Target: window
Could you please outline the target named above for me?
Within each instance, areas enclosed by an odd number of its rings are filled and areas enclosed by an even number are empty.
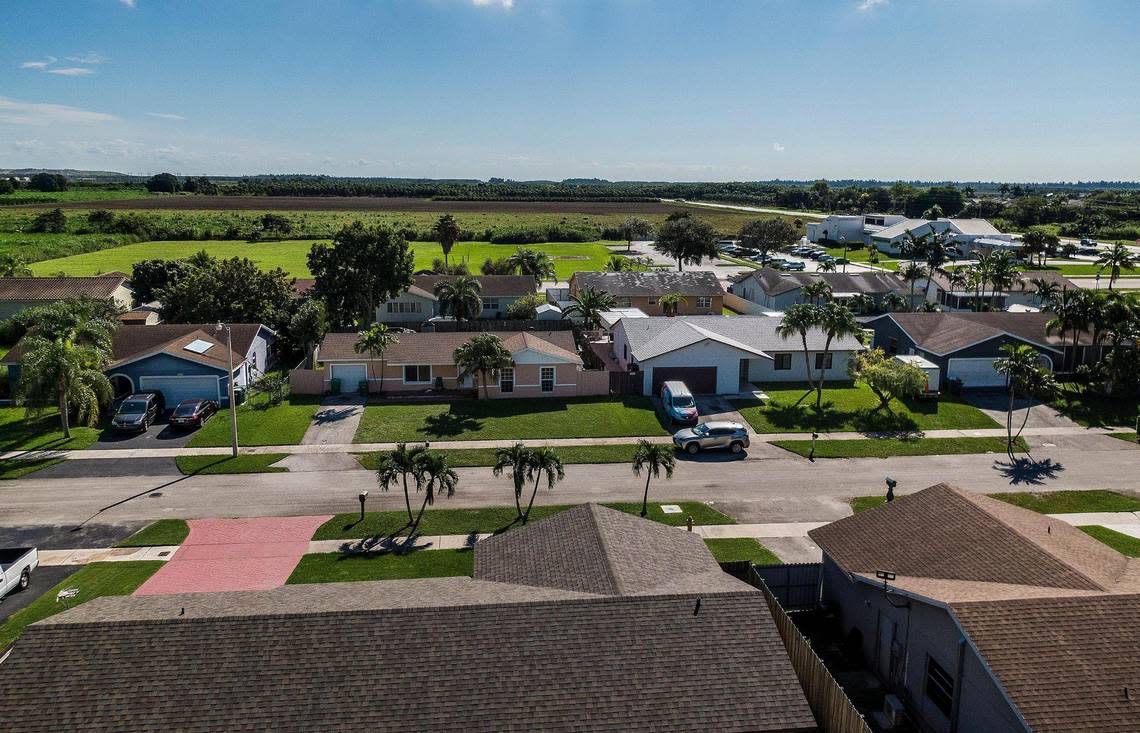
[[[778,371],[785,371],[791,369],[792,357],[792,353],[778,353],[774,355],[774,369]]]
[[[421,303],[417,302],[409,302],[391,301],[386,304],[386,309],[389,314],[421,313]]]
[[[815,357],[815,369],[831,369],[833,364],[833,354],[829,352],[830,353],[817,353]]]
[[[696,299],[696,308],[712,308],[712,297],[708,296],[698,296]]]
[[[496,311],[500,309],[500,303],[499,298],[482,298],[482,308],[485,310],[494,310]]]
[[[654,296],[650,296],[649,298],[648,296],[648,305],[653,306],[659,305],[658,304],[658,297]]]
[[[431,367],[428,365],[406,365],[404,368],[404,380],[404,384],[427,383],[431,381]]]
[[[615,297],[615,306],[617,307],[628,308],[632,307],[632,301],[630,297],[627,296]]]
[[[955,680],[948,672],[931,657],[928,658],[924,693],[939,710],[949,718],[951,712],[955,685]]]
[[[628,345],[627,343],[623,343],[623,359],[628,359]]]
[[[555,367],[540,367],[540,390],[543,392],[553,392],[555,385]]]
[[[513,392],[514,384],[514,368],[504,368],[499,371],[499,382],[500,392],[507,393]]]

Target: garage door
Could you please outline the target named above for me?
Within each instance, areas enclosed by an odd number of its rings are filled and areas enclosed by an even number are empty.
[[[948,363],[947,380],[959,379],[965,388],[1004,388],[1006,384],[1005,377],[994,368],[995,358],[951,358]]]
[[[179,402],[186,399],[208,399],[220,401],[219,377],[206,375],[194,376],[169,377],[145,376],[141,377],[139,381],[139,389],[144,390],[157,390],[163,394],[167,408],[172,409]]]
[[[331,378],[341,379],[341,390],[344,392],[355,392],[358,388],[360,382],[367,379],[367,365],[359,364],[332,365]]]
[[[652,394],[655,396],[659,394],[661,385],[666,381],[676,380],[684,382],[691,392],[695,394],[715,394],[717,390],[717,367],[657,367],[653,369],[652,386]]]

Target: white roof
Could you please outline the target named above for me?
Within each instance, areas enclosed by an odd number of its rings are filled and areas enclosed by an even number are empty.
[[[954,230],[961,234],[976,236],[997,235],[1002,233],[985,219],[975,218],[968,219],[948,219],[946,220]]]
[[[545,303],[536,307],[536,313],[545,313],[552,312],[560,314],[563,313],[561,309],[554,305],[549,303]]]
[[[897,355],[893,357],[897,361],[907,364],[926,369],[937,369],[938,365],[918,355]]]
[[[617,308],[600,312],[599,317],[603,325],[607,328],[611,328],[620,320],[624,318],[648,318],[649,316],[639,308]]]
[[[652,317],[624,320],[617,326],[625,332],[633,357],[641,362],[708,340],[715,341],[739,350],[745,354],[770,359],[769,352],[802,349],[800,338],[782,339],[776,331],[783,319],[766,316],[682,316],[677,317]],[[862,344],[852,336],[832,341],[832,351],[863,350]],[[822,350],[827,336],[821,329],[808,332],[808,350]]]
[[[872,235],[877,238],[893,239],[919,227],[931,223],[927,220],[923,219],[906,219],[886,227]]]

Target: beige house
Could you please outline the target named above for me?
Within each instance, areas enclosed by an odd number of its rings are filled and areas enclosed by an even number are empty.
[[[0,278],[0,320],[5,320],[28,308],[40,306],[69,299],[86,298],[112,301],[123,310],[131,308],[133,293],[126,284],[129,276],[117,272],[89,277],[22,277]]]
[[[395,298],[380,304],[376,309],[376,322],[391,324],[418,324],[436,317],[446,316],[434,291],[441,282],[455,280],[455,276],[431,274],[415,275],[413,283],[408,289]],[[535,280],[529,276],[509,275],[492,275],[473,278],[479,283],[482,308],[479,319],[505,319],[508,307],[520,298],[535,292]]]
[[[636,308],[650,316],[666,315],[660,303],[661,296],[676,293],[682,295],[686,301],[678,307],[677,315],[721,315],[724,302],[724,290],[715,273],[706,271],[675,272],[671,271],[650,272],[577,272],[571,277],[569,291],[572,296],[590,288],[610,293],[617,300],[615,308]]]

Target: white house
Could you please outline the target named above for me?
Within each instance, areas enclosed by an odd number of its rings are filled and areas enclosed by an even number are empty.
[[[831,215],[820,221],[807,223],[807,239],[814,243],[826,241],[838,242],[844,240],[853,244],[859,243],[868,244],[870,235],[884,228],[905,220],[904,216],[892,214],[881,214],[876,213],[860,215]]]

